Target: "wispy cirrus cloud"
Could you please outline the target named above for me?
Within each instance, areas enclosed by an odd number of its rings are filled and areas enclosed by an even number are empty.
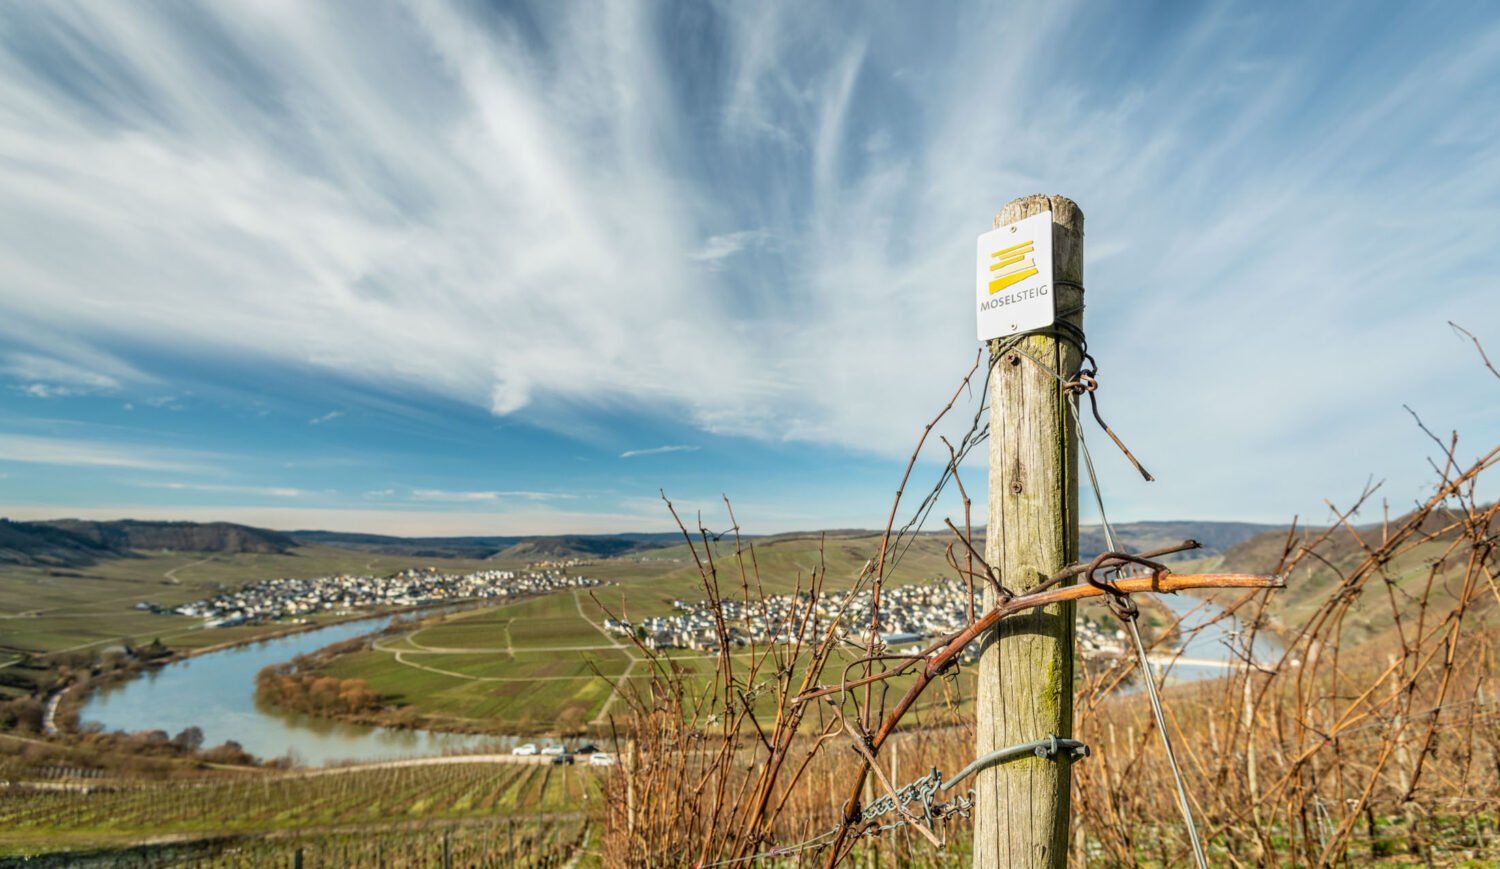
[[[697,249],[687,254],[688,259],[697,262],[710,264],[714,268],[726,267],[722,261],[749,248],[766,245],[771,238],[769,231],[762,229],[758,230],[743,230],[711,236]]]
[[[101,467],[159,471],[181,471],[204,470],[214,458],[200,454],[185,454],[151,447],[85,440],[0,433],[0,461],[75,467]]]
[[[16,382],[15,389],[28,396],[36,398],[55,398],[117,391],[121,385],[121,375],[137,381],[145,379],[141,374],[113,360],[101,360],[97,354],[84,354],[93,357],[92,362],[103,363],[105,370],[38,354],[20,352],[0,356],[0,376]],[[104,372],[113,369],[114,374]]]
[[[162,489],[175,491],[217,493],[283,498],[299,498],[308,494],[307,490],[290,487],[256,486],[169,481],[165,482],[143,481],[134,481],[131,485],[142,488]]]
[[[80,394],[80,390],[72,387],[38,383],[31,383],[17,388],[21,393],[34,398],[48,398],[65,397]]]
[[[620,454],[618,458],[625,459],[646,456],[673,453],[698,451],[701,447],[694,445],[665,445],[651,448],[626,450]]]
[[[332,421],[345,415],[345,412],[341,410],[334,410],[308,420],[310,425],[321,425]]]
[[[461,491],[430,489],[413,489],[410,494],[410,500],[417,501],[448,502],[456,503],[495,502],[507,499],[534,501],[572,500],[578,496],[572,494],[534,491],[495,490]]]

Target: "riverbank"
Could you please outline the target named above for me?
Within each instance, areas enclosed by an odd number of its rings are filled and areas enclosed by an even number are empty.
[[[233,650],[356,622],[388,618],[395,620],[405,616],[424,617],[439,613],[483,606],[488,599],[473,598],[464,600],[405,607],[383,608],[374,612],[352,612],[317,621],[285,625],[271,625],[264,631],[205,646],[188,649],[169,649],[168,653],[145,659],[132,659],[129,666],[104,667],[106,662],[101,660],[87,673],[76,675],[65,685],[49,695],[47,716],[44,720],[44,731],[50,735],[65,735],[78,732],[81,726],[81,712],[97,692],[116,687],[169,666],[204,656]]]
[[[458,720],[441,716],[417,717],[408,712],[353,721],[291,713],[254,702],[254,687],[258,671],[342,643],[366,644],[368,637],[390,630],[402,632],[430,623],[433,615],[490,607],[485,599],[393,610],[373,616],[363,613],[317,624],[289,626],[173,658],[169,664],[152,667],[148,678],[114,682],[65,699],[80,708],[78,717],[89,724],[133,733],[201,727],[208,743],[232,739],[256,757],[277,759],[282,764],[298,765],[428,756],[451,751],[471,751],[480,745],[504,748],[524,735],[545,731],[538,727],[515,728],[502,715],[493,720]],[[557,595],[541,595],[502,607],[543,605],[575,610],[575,602],[567,596],[550,604],[542,603]],[[422,688],[431,683],[425,676],[412,682]]]

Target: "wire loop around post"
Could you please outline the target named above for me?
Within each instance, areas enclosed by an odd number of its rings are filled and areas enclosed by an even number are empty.
[[[1102,569],[1118,568],[1128,564],[1136,564],[1150,568],[1153,572],[1153,581],[1157,582],[1170,571],[1165,565],[1140,556],[1118,551],[1107,551],[1095,556],[1084,571],[1084,578],[1088,584],[1105,592],[1111,610],[1121,619],[1127,621],[1134,620],[1139,614],[1139,609],[1131,599],[1129,594],[1121,591],[1113,584],[1102,581],[1095,575]]]

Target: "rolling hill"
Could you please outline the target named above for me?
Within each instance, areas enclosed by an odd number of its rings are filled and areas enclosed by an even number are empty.
[[[306,530],[290,532],[290,536],[299,543],[315,543],[374,553],[420,557],[484,559],[498,557],[526,560],[558,560],[570,558],[605,558],[634,553],[673,544],[681,540],[680,533],[629,533],[602,535],[417,537],[406,537],[338,532]]]
[[[0,519],[0,562],[25,566],[86,566],[102,559],[126,557],[138,551],[163,551],[246,553],[286,553],[297,545],[295,540],[283,533],[228,523],[158,522],[126,520],[105,522],[70,519],[18,522]]]

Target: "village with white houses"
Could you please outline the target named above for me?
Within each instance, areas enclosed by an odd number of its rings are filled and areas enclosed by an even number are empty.
[[[375,607],[411,607],[464,600],[507,598],[599,586],[602,581],[552,570],[484,570],[461,574],[442,573],[433,568],[412,568],[385,577],[345,574],[307,579],[282,578],[257,581],[205,600],[188,603],[166,612],[206,619],[204,627],[228,627],[242,624],[308,616],[317,612],[351,610]],[[152,604],[142,603],[137,608],[156,609]]]
[[[914,651],[923,640],[949,635],[966,627],[968,591],[963,581],[950,579],[883,589],[880,607],[881,641],[889,650]],[[826,593],[813,604],[806,593],[797,596],[777,595],[749,603],[726,598],[721,601],[726,633],[732,646],[773,643],[789,644],[797,641],[800,629],[802,642],[819,642],[843,604],[843,595]],[[606,619],[604,628],[619,635],[636,634],[648,648],[718,652],[720,643],[711,602],[675,600],[675,614],[642,619],[638,625],[621,619]],[[868,646],[868,627],[871,622],[873,592],[866,590],[856,594],[842,614],[839,633],[847,641],[863,648]],[[1077,625],[1078,642],[1085,655],[1120,653],[1126,634],[1117,627],[1102,626],[1091,619],[1079,618]],[[967,652],[978,653],[976,644]]]

